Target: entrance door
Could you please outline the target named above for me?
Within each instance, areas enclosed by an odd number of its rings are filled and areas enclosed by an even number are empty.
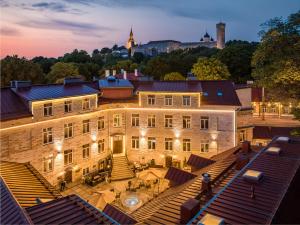
[[[123,137],[121,135],[117,135],[113,137],[113,154],[119,154],[123,153]]]
[[[68,183],[72,182],[72,169],[68,169],[68,167],[65,171],[65,181]]]

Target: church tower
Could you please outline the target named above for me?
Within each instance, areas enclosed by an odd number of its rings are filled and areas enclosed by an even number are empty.
[[[134,45],[135,47],[135,40],[134,40],[132,28],[131,29],[129,38],[127,42],[127,49],[131,49]]]
[[[217,24],[216,24],[217,40],[217,48],[222,49],[225,47],[225,26],[226,24],[221,22]]]

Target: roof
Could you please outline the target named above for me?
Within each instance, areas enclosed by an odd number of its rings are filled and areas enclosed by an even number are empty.
[[[291,131],[297,128],[300,128],[300,127],[280,127],[262,126],[255,126],[253,130],[253,139],[271,139],[275,137],[276,136],[289,136]]]
[[[215,162],[216,161],[212,160],[193,154],[191,154],[187,162],[187,165],[194,167],[196,167],[198,169],[204,168],[205,167]]]
[[[0,198],[0,202],[2,207],[0,207],[1,217],[1,224],[14,224],[31,225],[32,223],[31,219],[29,217],[24,210],[18,203],[9,189],[2,178],[0,176],[0,191],[1,193]]]
[[[114,81],[111,81],[107,79],[103,79],[99,80],[99,87],[100,89],[109,88],[133,88],[133,86],[130,82],[129,80],[121,79],[116,79],[116,77]]]
[[[115,206],[108,204],[107,203],[103,211],[105,214],[112,218],[116,221],[121,224],[135,224],[138,222],[135,219],[123,212]]]
[[[182,43],[180,41],[172,40],[159,40],[155,41],[150,41],[146,44],[153,44],[168,43]]]
[[[94,207],[76,195],[70,195],[65,197],[61,198],[48,202],[34,206],[26,208],[27,213],[31,218],[34,224],[70,224],[118,224],[104,213]]]
[[[191,222],[195,224],[207,213],[223,218],[225,220],[225,224],[270,224],[280,205],[282,200],[286,194],[293,179],[300,166],[300,139],[294,139],[290,142],[280,142],[276,141],[277,136],[268,146],[260,151],[217,195],[203,207]],[[254,184],[255,188],[254,193],[256,198],[251,198],[251,184],[244,180],[242,176],[249,169],[261,172],[265,175],[264,176],[260,183]],[[281,155],[272,155],[267,153],[266,148],[273,146],[281,148]]]
[[[44,199],[55,199],[62,196],[56,191],[44,177],[28,163],[3,162],[0,162],[0,172],[2,177],[16,199],[21,206],[24,207],[32,206],[37,204],[37,198]]]
[[[23,98],[28,101],[44,100],[49,99],[63,98],[66,97],[81,96],[93,94],[98,94],[98,90],[95,90],[95,89],[83,84],[78,83],[80,84],[70,84],[66,85],[60,84],[38,85],[34,85],[30,87],[19,88],[15,90],[16,93]]]
[[[191,92],[199,93],[202,91],[201,82],[199,81],[147,81],[149,82],[146,81],[142,82],[136,82],[137,86],[136,92],[146,92],[148,91],[151,92]]]
[[[167,179],[179,185],[180,184],[182,184],[196,177],[196,175],[180,169],[174,167],[170,167],[167,172],[165,176],[165,179]]]
[[[16,95],[10,88],[1,88],[1,96],[0,94],[1,102],[1,121],[26,117],[31,117],[32,115],[29,110],[25,103],[23,102],[21,98]]]

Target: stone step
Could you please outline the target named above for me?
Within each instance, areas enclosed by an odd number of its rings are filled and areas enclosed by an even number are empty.
[[[127,159],[125,156],[119,156],[113,158],[113,165],[112,169],[111,180],[116,181],[116,180],[120,180],[129,179],[134,177],[134,175],[130,168],[129,167]]]

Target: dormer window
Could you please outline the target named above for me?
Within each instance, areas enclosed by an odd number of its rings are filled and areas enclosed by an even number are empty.
[[[89,110],[90,108],[90,99],[83,99],[82,104],[82,109],[85,110]]]
[[[44,104],[44,116],[52,116],[52,103],[46,103],[48,104]]]
[[[217,92],[217,96],[223,96],[223,92],[219,91]]]

